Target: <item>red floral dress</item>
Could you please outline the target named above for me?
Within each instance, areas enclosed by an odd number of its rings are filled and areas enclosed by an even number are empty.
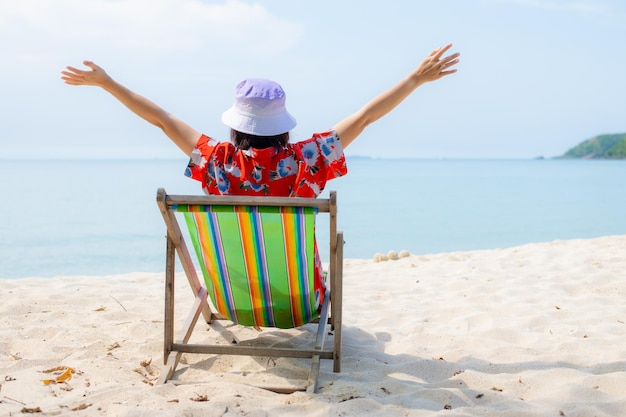
[[[327,181],[345,175],[347,170],[343,149],[335,131],[331,130],[321,133],[316,133],[309,139],[294,143],[290,143],[281,149],[274,148],[239,150],[231,142],[220,142],[205,135],[200,137],[192,153],[185,175],[201,182],[203,191],[210,195],[232,195],[277,196],[315,198],[323,191]],[[315,284],[316,299],[319,307],[323,299],[325,285],[322,267],[316,245],[315,256],[316,269]]]
[[[262,196],[317,197],[323,190],[328,180],[345,175],[347,171],[346,163],[341,144],[335,132],[331,130],[323,133],[315,133],[312,138],[300,142],[290,143],[280,149],[274,148],[239,150],[230,142],[219,142],[212,138],[202,135],[193,151],[185,175],[201,182],[204,193],[211,195],[245,195]]]

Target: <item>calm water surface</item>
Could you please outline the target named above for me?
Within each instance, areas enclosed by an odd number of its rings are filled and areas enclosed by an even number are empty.
[[[338,191],[340,228],[345,232],[346,258],[370,258],[374,253],[405,249],[417,254],[508,247],[526,243],[619,234],[626,234],[626,161],[550,160],[385,160],[349,158],[349,176],[331,181],[326,188]],[[67,275],[101,275],[131,272],[155,272],[164,270],[165,227],[155,202],[156,188],[161,187],[175,194],[199,194],[199,185],[183,176],[186,160],[24,161],[0,161],[0,175],[4,203],[0,209],[0,278]],[[326,237],[327,221],[319,221],[318,228],[320,242]]]

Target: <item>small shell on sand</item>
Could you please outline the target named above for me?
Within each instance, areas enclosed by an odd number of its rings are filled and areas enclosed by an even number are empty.
[[[399,253],[393,250],[390,250],[386,255],[381,253],[375,253],[372,259],[373,259],[374,262],[381,262],[391,260],[397,260],[401,258],[409,257],[410,253],[406,250],[401,250]]]
[[[373,261],[377,263],[380,262],[388,261],[390,259],[385,255],[380,253],[376,253],[373,257]]]

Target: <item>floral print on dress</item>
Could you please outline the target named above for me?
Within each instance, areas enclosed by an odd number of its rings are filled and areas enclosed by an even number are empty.
[[[226,192],[229,190],[230,186],[230,182],[228,179],[228,177],[224,171],[220,170],[218,170],[217,183],[218,187],[221,192]]]
[[[258,193],[262,192],[267,195],[267,187],[269,187],[265,184],[254,184],[249,181],[244,181],[244,182],[240,184],[240,189],[246,191],[248,195],[252,191]]]
[[[275,148],[238,150],[230,142],[221,143],[205,135],[201,136],[191,156],[185,175],[201,182],[204,193],[215,195],[261,195],[303,197],[315,198],[323,191],[328,180],[345,175],[347,171],[345,158],[337,133],[332,130],[314,134],[311,138],[300,142],[291,143],[280,149]]]
[[[319,155],[318,150],[319,152],[320,143],[314,142],[309,142],[302,147],[302,154],[306,163],[310,167],[314,167],[318,160]]]
[[[270,172],[270,179],[283,178],[287,177],[287,176],[296,174],[297,170],[297,164],[293,158],[288,157],[283,159],[278,162],[276,170]]]

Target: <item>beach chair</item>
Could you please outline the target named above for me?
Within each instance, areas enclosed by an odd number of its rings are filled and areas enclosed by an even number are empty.
[[[296,391],[317,392],[321,359],[333,359],[333,372],[340,372],[341,348],[341,321],[343,234],[336,229],[336,192],[331,192],[328,199],[273,197],[213,196],[194,196],[168,195],[162,188],[157,191],[157,202],[167,227],[166,271],[165,276],[164,366],[158,382],[165,383],[172,378],[183,353],[226,355],[243,355],[276,358],[285,357],[310,359],[311,365],[308,378],[303,386],[293,387],[262,386],[273,391],[286,393]],[[227,320],[241,325],[256,327],[296,328],[309,323],[317,324],[316,338],[312,346],[304,348],[233,344],[229,341],[221,344],[194,344],[188,343],[201,313],[210,327],[223,330],[214,320]],[[316,247],[315,234],[315,216],[319,213],[329,213],[330,249],[325,292],[321,305],[316,305],[314,286],[314,275]],[[175,340],[174,315],[175,260],[177,254],[195,299],[179,338]],[[189,229],[188,237],[193,245],[195,258],[190,253],[179,223],[181,216]],[[332,334],[333,340],[328,348],[325,343],[326,334]],[[197,271],[202,271],[204,284],[198,279]]]

